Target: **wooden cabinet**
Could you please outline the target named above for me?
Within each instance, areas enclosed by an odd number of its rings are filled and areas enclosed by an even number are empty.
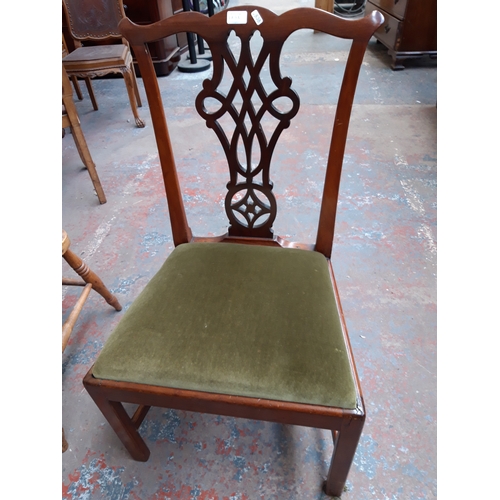
[[[182,0],[123,0],[125,13],[130,20],[137,24],[150,24],[165,18],[167,18],[182,10]],[[187,36],[183,33],[178,35],[173,35],[160,41],[148,44],[152,58],[156,73],[159,76],[167,75],[173,71],[180,59],[180,53],[186,49],[187,45]],[[140,76],[139,67],[135,65],[137,75]]]
[[[385,18],[383,25],[376,31],[375,36],[377,40],[386,46],[392,59],[391,67],[395,70],[404,69],[402,62],[407,58],[420,57],[427,54],[433,57],[437,55],[437,0],[368,0],[366,4],[366,15],[376,9],[382,12]]]

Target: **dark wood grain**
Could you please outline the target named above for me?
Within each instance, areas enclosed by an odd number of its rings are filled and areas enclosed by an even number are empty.
[[[420,57],[424,55],[437,56],[437,0],[368,0],[365,12],[370,13],[378,8],[384,13],[385,21],[381,27],[375,32],[375,37],[388,48],[388,52],[392,59],[392,70],[404,69],[403,60],[411,58]]]

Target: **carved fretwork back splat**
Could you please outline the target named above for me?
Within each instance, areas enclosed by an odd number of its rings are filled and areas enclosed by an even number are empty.
[[[230,47],[228,41],[210,44],[213,60],[213,77],[203,82],[203,89],[196,98],[196,108],[210,129],[214,130],[220,141],[227,159],[230,173],[230,180],[227,186],[228,190],[225,201],[225,209],[230,222],[229,235],[238,236],[272,237],[272,227],[277,211],[276,200],[272,191],[273,185],[270,179],[270,165],[273,152],[280,135],[285,128],[289,127],[291,119],[297,114],[300,105],[298,95],[291,88],[292,81],[289,77],[282,78],[279,67],[279,59],[283,43],[264,43],[259,53],[252,56],[250,41],[255,32],[247,36],[239,36],[241,43],[241,51],[237,61]],[[267,137],[262,126],[262,120],[267,112],[278,121],[275,130]],[[276,89],[268,94],[263,85],[261,78],[261,72],[268,63],[270,75]],[[217,89],[222,81],[225,66],[232,73],[233,81],[227,95]],[[229,137],[219,121],[226,113],[230,115],[236,126]],[[274,101],[281,97],[288,98],[290,104],[285,112],[279,110]],[[208,110],[206,104],[208,97],[220,102],[220,107],[214,111]],[[234,103],[239,92],[243,102],[239,111]],[[260,156],[255,152],[260,151]]]
[[[272,228],[277,209],[270,174],[271,158],[278,139],[299,109],[299,98],[291,88],[291,78],[281,76],[279,61],[284,42],[294,32],[301,29],[310,29],[352,41],[347,60],[336,109],[327,163],[316,239],[314,249],[329,258],[331,254],[341,174],[346,141],[355,89],[366,47],[376,29],[382,25],[383,17],[377,10],[362,19],[346,20],[320,9],[306,7],[289,10],[278,16],[264,7],[238,6],[208,17],[196,12],[184,12],[147,26],[139,26],[124,18],[120,23],[120,31],[131,44],[140,69],[149,103],[166,191],[174,242],[177,245],[192,241],[193,237],[188,225],[159,87],[147,44],[178,33],[194,32],[208,43],[213,57],[213,76],[203,82],[203,88],[196,100],[197,111],[219,138],[229,166],[229,179],[225,204],[226,212],[230,222],[229,235],[235,237],[273,238]],[[233,30],[241,44],[240,54],[235,58],[228,39]],[[263,43],[259,53],[253,54],[251,50],[257,31],[262,35]],[[233,17],[239,11],[238,18],[248,18],[245,24],[229,24],[230,12]],[[223,78],[225,67],[231,83],[226,96],[220,88],[228,88]],[[231,132],[222,126],[232,121]],[[269,68],[270,84],[265,70]],[[276,127],[268,127],[268,122]]]

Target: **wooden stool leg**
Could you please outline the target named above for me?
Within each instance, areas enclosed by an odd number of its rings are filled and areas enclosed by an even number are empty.
[[[84,261],[69,249],[63,254],[63,257],[66,261],[85,282],[91,284],[93,289],[103,297],[106,301],[109,304],[119,312],[122,308],[122,307],[115,296],[111,294],[111,293],[98,276],[83,262]]]
[[[141,128],[145,127],[145,122],[140,118],[138,113],[135,93],[133,79],[131,72],[134,69],[128,68],[122,71],[125,82],[129,98],[130,103],[135,120],[137,127]]]
[[[68,318],[65,322],[62,327],[62,352],[64,352],[75,324],[83,308],[83,306],[88,297],[92,288],[91,284],[87,283],[85,286],[81,295],[71,312]]]
[[[327,479],[325,483],[325,493],[332,496],[341,497],[352,462],[354,458],[357,447],[364,423],[364,415],[362,418],[352,419],[349,423],[342,427],[341,431],[333,431],[334,447],[333,455]]]

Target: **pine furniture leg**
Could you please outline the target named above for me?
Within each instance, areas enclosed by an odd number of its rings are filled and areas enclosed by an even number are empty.
[[[83,262],[81,258],[68,249],[63,255],[63,257],[66,261],[85,282],[91,284],[93,289],[103,297],[106,301],[109,304],[119,312],[122,308],[122,307],[115,296],[111,293],[98,276]]]

